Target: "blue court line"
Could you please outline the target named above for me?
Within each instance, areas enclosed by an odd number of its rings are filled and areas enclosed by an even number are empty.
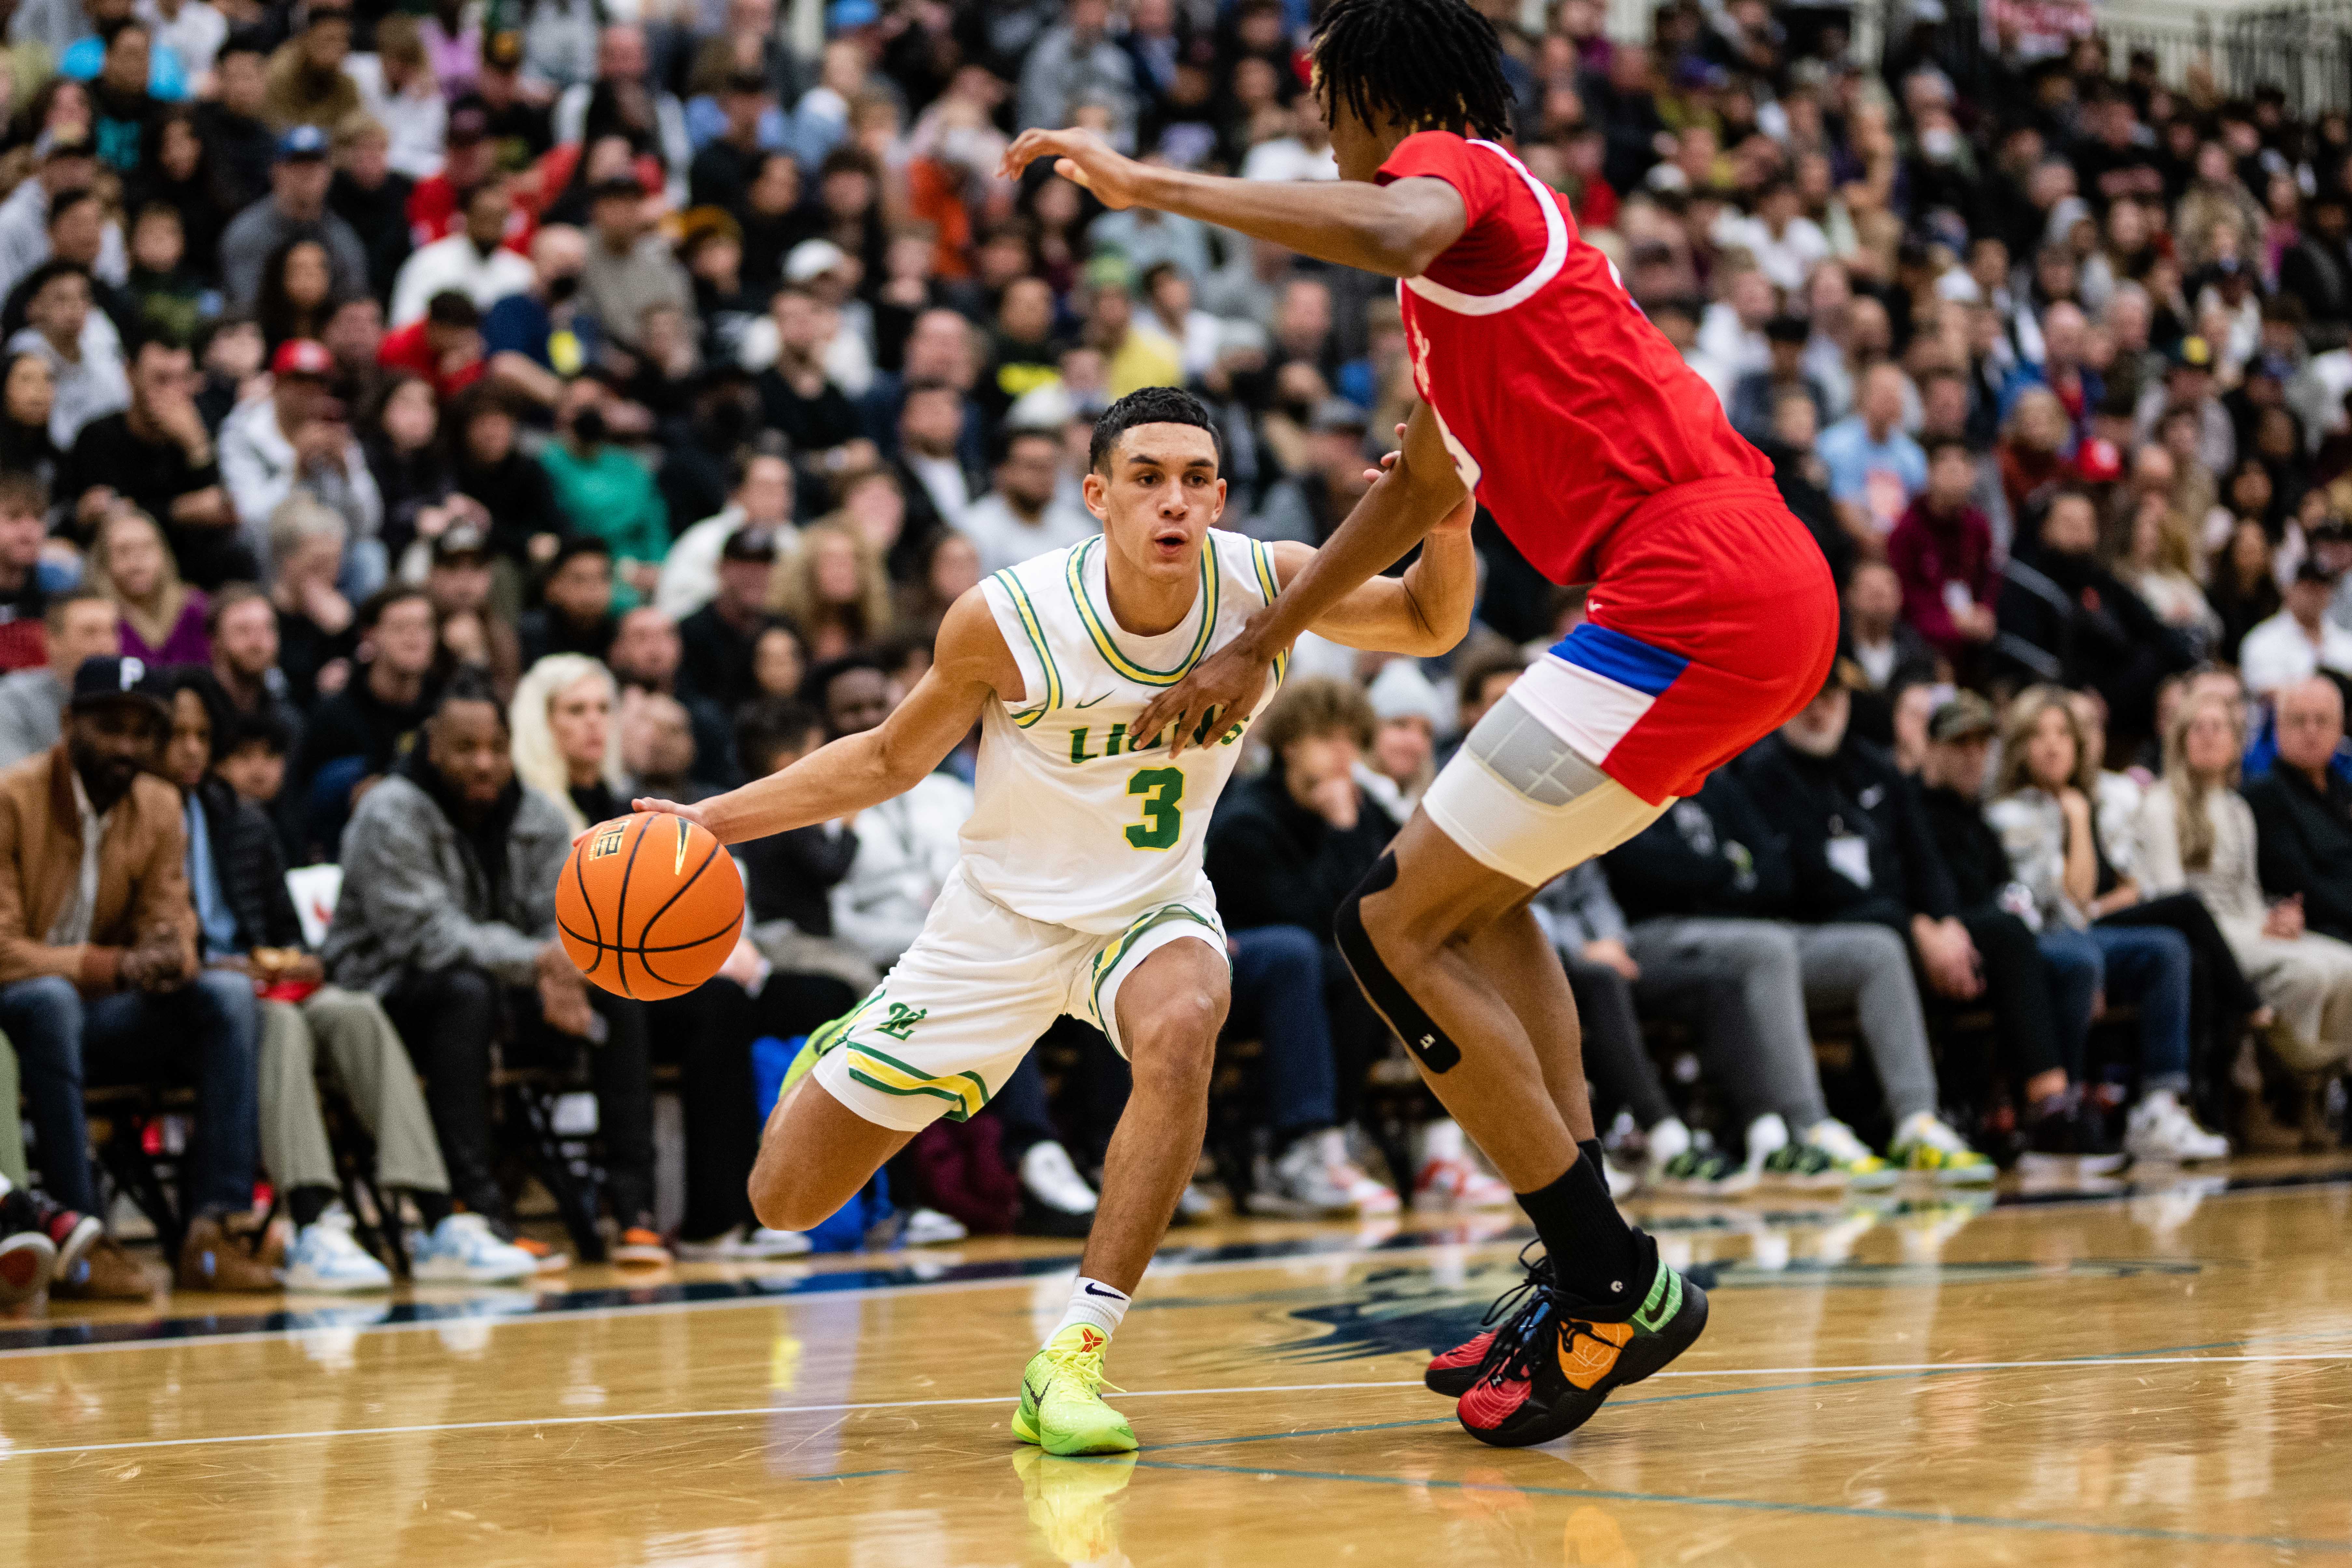
[[[2188,1544],[2227,1545],[2352,1554],[2352,1542],[2273,1536],[2256,1536],[1955,1513],[1920,1510],[1884,1509],[1708,1496],[1448,1480],[1328,1471],[1271,1469],[1247,1466],[1188,1463],[1145,1458],[1136,1461],[1137,1468],[1450,1490],[1721,1509],[1734,1510],[2095,1536]]]
[[[856,1479],[908,1474],[907,1469],[887,1468],[856,1472],[847,1472],[797,1478],[802,1484]]]

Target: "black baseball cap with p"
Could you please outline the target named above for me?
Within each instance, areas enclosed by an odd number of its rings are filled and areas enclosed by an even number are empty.
[[[97,656],[84,660],[75,672],[68,701],[69,710],[78,714],[119,705],[136,708],[153,717],[160,723],[169,725],[172,710],[172,693],[160,668],[134,656]]]

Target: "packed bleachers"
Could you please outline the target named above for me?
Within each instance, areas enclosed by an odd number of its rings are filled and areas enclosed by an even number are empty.
[[[1328,539],[1415,396],[1390,282],[997,165],[1012,132],[1086,124],[1134,155],[1260,180],[1337,177],[1305,54],[1316,6],[1296,0],[755,0],[678,6],[562,0],[26,0],[0,62],[0,1031],[33,1142],[0,1131],[0,1230],[63,1296],[142,1296],[161,1283],[113,1194],[140,1197],[182,1289],[345,1289],[549,1273],[576,1252],[646,1265],[1005,1227],[1083,1232],[1125,1067],[1068,1021],[971,1127],[934,1128],[824,1237],[761,1230],[743,1194],[776,1050],[848,1008],[910,942],[958,849],[977,739],[914,791],[866,814],[744,847],[751,920],[721,976],[676,1002],[636,1003],[588,987],[552,939],[552,883],[572,834],[645,795],[691,802],[879,723],[925,670],[940,616],[985,574],[1094,532],[1080,490],[1094,416],[1138,386],[1187,385],[1216,419],[1232,489],[1224,525],[1268,541]],[[2352,1030],[2352,138],[2342,111],[2111,55],[2087,2],[1877,13],[1873,58],[1819,7],[1676,0],[1641,39],[1611,36],[1593,0],[1496,5],[1521,156],[1760,449],[1838,578],[1845,614],[1837,669],[1811,706],[1634,841],[1538,896],[1574,990],[1617,1184],[1696,1194],[1980,1180],[2014,1161],[2185,1161],[2339,1142]],[[1232,932],[1235,1002],[1205,1179],[1185,1209],[1361,1215],[1510,1198],[1417,1085],[1332,946],[1329,919],[1476,718],[1583,613],[1482,518],[1478,620],[1445,658],[1379,658],[1308,638],[1209,836],[1208,866]],[[656,1191],[656,1099],[682,1107],[684,1193]],[[552,1194],[566,1240],[515,1205]]]

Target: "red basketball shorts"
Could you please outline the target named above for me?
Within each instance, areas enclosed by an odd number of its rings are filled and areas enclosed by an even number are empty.
[[[1559,643],[1511,690],[1517,701],[1601,772],[1651,805],[1696,793],[1709,773],[1806,707],[1825,680],[1833,661],[1840,627],[1835,585],[1819,546],[1767,480],[1742,478],[1696,481],[1657,494],[1621,522],[1603,546],[1584,623]]]

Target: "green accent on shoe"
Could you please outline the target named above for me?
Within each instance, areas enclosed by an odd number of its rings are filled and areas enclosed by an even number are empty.
[[[1648,1333],[1656,1333],[1677,1314],[1682,1304],[1683,1286],[1680,1274],[1662,1262],[1658,1268],[1658,1274],[1643,1305],[1632,1314],[1631,1321],[1637,1330]]]
[[[1816,1180],[1841,1174],[1835,1162],[1823,1151],[1802,1142],[1791,1142],[1768,1154],[1763,1163],[1763,1171],[1769,1175]]]
[[[1057,1456],[1130,1452],[1139,1445],[1126,1417],[1102,1401],[1098,1390],[1110,1386],[1103,1372],[1108,1336],[1087,1325],[1074,1324],[1063,1330],[1034,1356],[1023,1373],[1021,1395],[1011,1424],[1013,1436]]]

